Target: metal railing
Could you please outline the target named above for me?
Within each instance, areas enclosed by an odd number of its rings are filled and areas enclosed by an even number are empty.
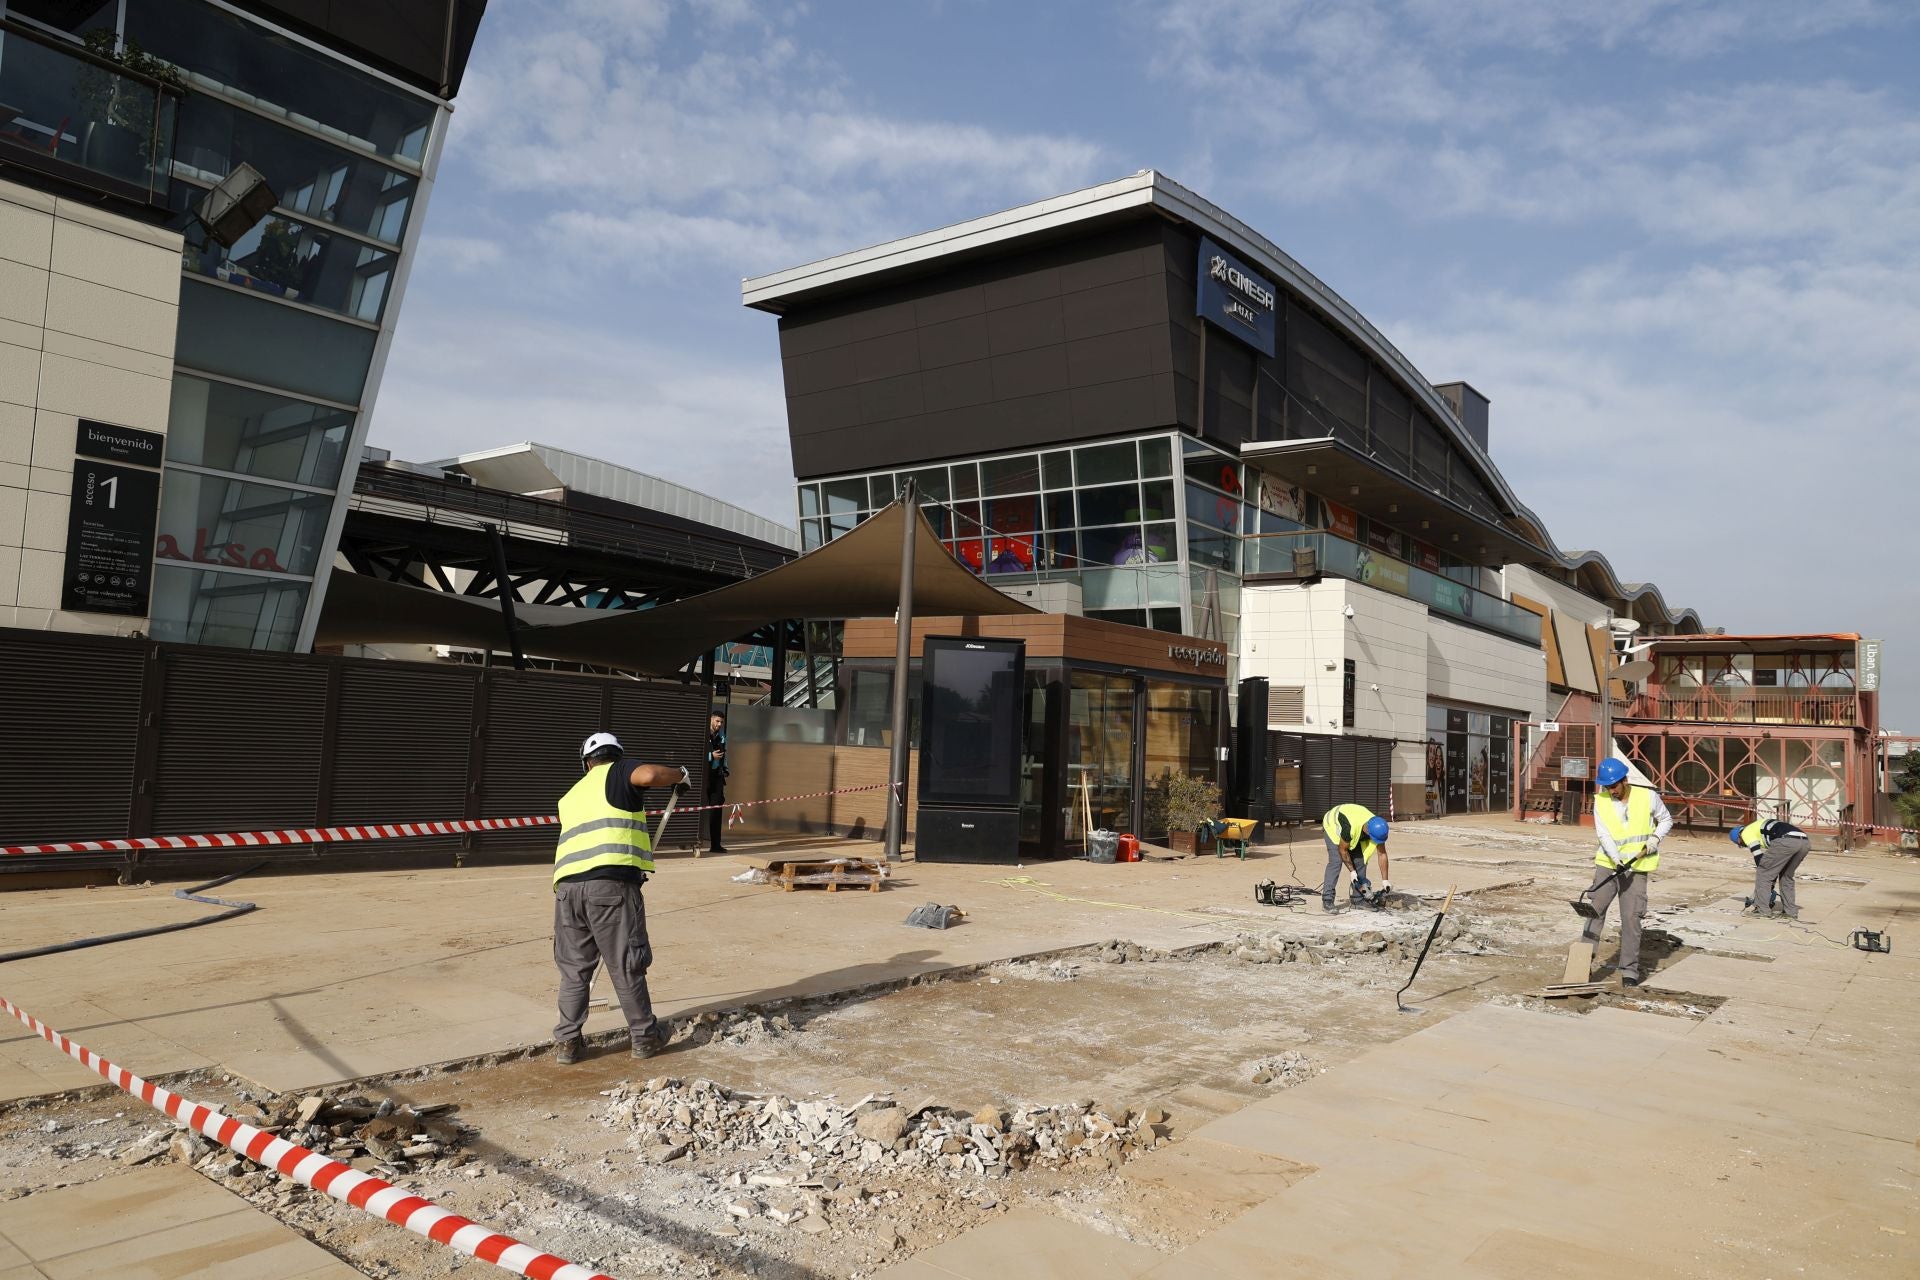
[[[1742,687],[1649,685],[1632,699],[1622,718],[1701,723],[1762,724],[1822,726],[1849,726],[1861,724],[1855,690],[1785,690]]]
[[[743,579],[786,563],[792,556],[780,548],[751,548],[729,539],[578,510],[559,502],[374,466],[361,466],[353,483],[353,509],[376,511],[469,529],[495,522],[514,537],[644,559],[679,567]]]
[[[164,204],[171,170],[177,112],[183,93],[177,87],[122,66],[83,47],[57,39],[16,20],[0,17],[0,162],[37,170],[70,183],[155,205]]]
[[[1541,617],[1508,601],[1330,533],[1313,531],[1246,536],[1245,541],[1245,573],[1295,574],[1294,550],[1313,549],[1317,572],[1345,578],[1418,601],[1441,615],[1538,647],[1541,643]]]

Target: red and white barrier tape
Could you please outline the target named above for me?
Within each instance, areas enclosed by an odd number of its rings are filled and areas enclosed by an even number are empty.
[[[241,1155],[306,1186],[456,1250],[532,1280],[608,1280],[612,1278],[534,1248],[453,1213],[388,1182],[246,1124],[205,1104],[195,1103],[128,1072],[50,1028],[1,996],[0,1007],[49,1043],[121,1089]]]
[[[556,815],[508,818],[355,825],[196,835],[173,835],[0,846],[0,856],[305,845],[458,834],[557,825]],[[879,784],[739,802],[714,804],[677,809],[678,814],[726,808],[744,821],[743,809],[780,803],[886,789],[890,783]],[[647,816],[659,817],[665,809],[646,811]]]

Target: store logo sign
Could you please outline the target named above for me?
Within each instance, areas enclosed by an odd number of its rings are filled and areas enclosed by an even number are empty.
[[[1196,314],[1269,356],[1275,355],[1277,291],[1273,283],[1252,271],[1245,263],[1204,236],[1200,241],[1197,279]]]
[[[1225,668],[1226,656],[1224,650],[1180,645],[1169,645],[1168,654],[1170,660],[1190,663],[1197,668],[1209,666]]]

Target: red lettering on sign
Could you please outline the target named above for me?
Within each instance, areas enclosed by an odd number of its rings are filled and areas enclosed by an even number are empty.
[[[237,542],[219,543],[210,541],[209,529],[196,528],[192,555],[186,554],[174,536],[162,533],[157,537],[156,557],[219,566],[243,567],[278,572],[289,572],[278,560],[272,548],[262,547],[249,551],[245,545]]]

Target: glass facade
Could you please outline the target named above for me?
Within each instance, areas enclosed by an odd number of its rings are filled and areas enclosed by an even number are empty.
[[[399,268],[430,185],[434,135],[447,114],[444,102],[207,0],[0,0],[0,9],[63,49],[84,38],[139,47],[174,66],[187,90],[167,119],[171,160],[156,187],[186,241],[150,633],[180,641],[290,650],[309,641],[316,620],[315,578],[326,573],[327,534],[344,505],[375,384],[382,331],[396,319]],[[274,196],[274,209],[228,247],[215,242],[193,214],[211,187],[244,162],[260,172]],[[5,59],[29,42],[7,40]]]
[[[1012,581],[1021,576],[1078,580],[1086,614],[1174,632],[1186,631],[1182,613],[1187,591],[1178,521],[1178,481],[1172,438],[1165,434],[1068,448],[990,456],[900,471],[834,478],[800,485],[797,496],[803,549],[812,549],[849,530],[892,500],[906,477],[914,479],[926,515],[953,554],[977,574]]]

